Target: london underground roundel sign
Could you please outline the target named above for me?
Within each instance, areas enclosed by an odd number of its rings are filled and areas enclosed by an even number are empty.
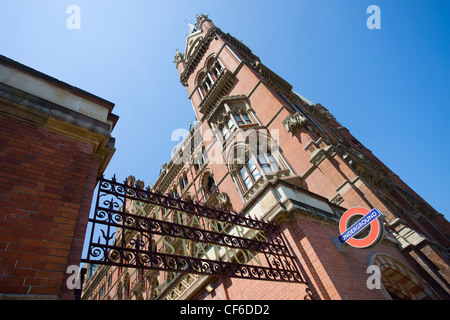
[[[339,230],[340,234],[339,239],[340,241],[356,248],[367,248],[375,245],[381,240],[384,232],[384,227],[382,221],[383,214],[378,209],[374,208],[371,210],[361,207],[355,207],[346,211],[342,216],[339,223]]]

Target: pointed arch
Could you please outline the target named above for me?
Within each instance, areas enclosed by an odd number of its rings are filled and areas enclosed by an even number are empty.
[[[369,265],[375,265],[380,268],[381,274],[382,293],[387,299],[406,300],[421,300],[438,299],[438,297],[434,291],[422,278],[409,268],[399,261],[392,257],[384,253],[374,253],[369,260]]]

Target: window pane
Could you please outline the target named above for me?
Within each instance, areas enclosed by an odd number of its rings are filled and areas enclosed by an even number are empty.
[[[261,165],[266,164],[267,164],[267,161],[263,154],[258,154],[258,161],[259,161]]]
[[[277,163],[269,151],[267,154],[258,154],[258,160],[261,166],[266,173],[274,172],[279,170],[279,167]]]
[[[252,182],[244,165],[240,170],[240,174],[243,181],[247,189],[252,185]]]
[[[276,161],[273,156],[272,156],[270,152],[266,154],[268,155],[267,156],[269,160],[272,167],[273,171],[277,171],[280,170],[280,169]]]
[[[245,123],[239,114],[235,114],[234,116],[238,125],[242,125],[245,124]]]
[[[246,123],[251,123],[251,122],[247,114],[248,113],[242,113],[241,115],[243,119],[244,119]]]
[[[246,179],[248,176],[248,174],[244,166],[240,169],[240,174],[242,178],[242,179]]]
[[[249,159],[247,165],[255,181],[259,179],[260,175],[260,174],[255,164],[252,159]]]
[[[271,168],[264,155],[265,154],[258,154],[258,160],[261,166],[264,171],[264,172],[269,173],[271,172]]]
[[[225,126],[223,126],[221,130],[222,132],[223,138],[226,139],[227,139],[229,132],[227,127]]]
[[[235,126],[234,123],[230,117],[227,123],[227,125],[231,133],[233,131]]]

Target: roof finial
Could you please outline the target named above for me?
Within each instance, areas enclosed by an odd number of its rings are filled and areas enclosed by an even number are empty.
[[[202,23],[203,22],[207,20],[209,20],[208,15],[201,14],[197,14],[196,16],[197,20],[197,23],[196,24],[200,27]]]
[[[184,54],[182,53],[177,49],[176,50],[176,54],[174,58],[174,61],[172,62],[177,63],[184,59]]]

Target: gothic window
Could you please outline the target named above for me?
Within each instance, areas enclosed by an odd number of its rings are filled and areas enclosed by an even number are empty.
[[[245,164],[239,167],[239,175],[242,180],[243,184],[247,190],[260,178],[262,173],[270,173],[279,171],[280,167],[270,151],[263,153],[259,153],[254,157],[248,157]]]
[[[123,286],[121,282],[120,281],[118,287],[117,292],[117,296],[118,300],[122,300],[123,298]]]
[[[129,296],[131,292],[130,287],[130,282],[129,277],[127,274],[123,287],[123,297],[125,298]]]
[[[207,93],[211,88],[213,84],[213,83],[208,75],[208,73],[205,77],[204,82],[204,88]]]
[[[202,194],[202,200],[206,202],[214,193],[218,191],[214,178],[209,172],[203,180],[202,185],[202,190],[201,188]]]
[[[202,152],[198,152],[194,157],[193,159],[193,163],[195,171],[198,171],[204,164],[208,162],[208,159],[206,155],[204,147],[202,148]]]
[[[184,172],[180,178],[180,189],[183,190],[184,190],[187,185],[188,185],[188,180],[186,172],[185,174]]]
[[[105,292],[105,285],[102,285],[101,289],[100,290],[100,295],[99,293],[100,300],[104,298],[103,297]]]
[[[219,77],[223,70],[223,68],[220,63],[219,61],[216,61],[214,65],[213,66],[212,70],[214,74],[216,77],[217,78]]]
[[[209,91],[211,90],[215,83],[223,72],[224,68],[222,64],[219,59],[212,56],[206,62],[203,69],[199,73],[197,77],[196,84],[198,87],[201,98],[204,99]]]
[[[178,198],[178,194],[176,186],[175,186],[171,192],[170,191],[170,195],[174,198]]]

